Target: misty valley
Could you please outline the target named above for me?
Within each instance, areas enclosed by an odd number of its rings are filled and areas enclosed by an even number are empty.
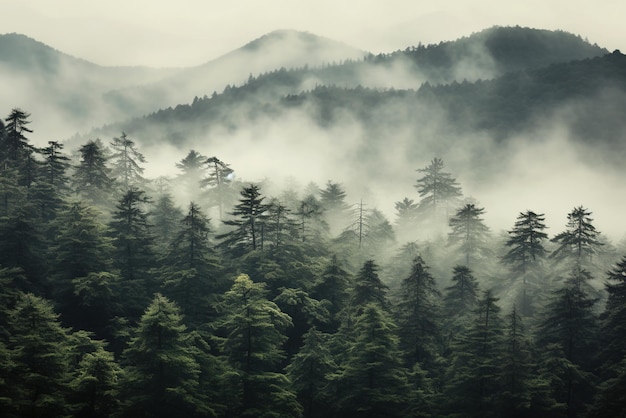
[[[0,417],[609,417],[626,415],[626,241],[624,167],[626,124],[626,58],[567,32],[496,26],[460,39],[377,55],[304,32],[275,31],[215,60],[192,68],[103,67],[67,55],[20,34],[0,35],[0,79],[7,88],[0,105],[0,270]]]

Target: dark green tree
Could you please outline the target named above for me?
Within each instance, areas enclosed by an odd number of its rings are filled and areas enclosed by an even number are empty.
[[[122,280],[121,287],[124,297],[124,304],[128,309],[128,313],[133,319],[138,319],[151,297],[152,292],[156,290],[152,271],[155,267],[156,261],[156,254],[154,248],[154,239],[146,210],[150,202],[144,191],[139,189],[134,186],[130,186],[118,202],[112,215],[113,219],[109,224],[110,233],[113,240],[114,251],[113,266],[120,271]]]
[[[363,265],[359,272],[356,276],[353,283],[353,287],[351,291],[350,304],[353,310],[359,315],[366,305],[370,303],[376,304],[383,309],[388,310],[390,306],[387,296],[388,286],[382,282],[378,274],[379,268],[373,260],[368,260]]]
[[[48,141],[48,146],[41,149],[41,152],[44,158],[43,166],[45,182],[51,186],[56,192],[65,192],[68,187],[69,179],[67,172],[70,166],[70,158],[63,153],[64,145],[57,141]]]
[[[178,233],[172,242],[162,273],[164,291],[172,300],[176,301],[189,321],[194,324],[199,323],[204,316],[208,314],[208,307],[209,299],[219,288],[217,277],[220,266],[219,261],[210,241],[210,221],[202,212],[199,206],[192,201],[186,216],[182,219],[181,226]]]
[[[219,215],[219,221],[223,220],[224,205],[230,202],[233,193],[230,190],[230,185],[234,171],[228,164],[220,160],[216,157],[211,157],[203,161],[208,170],[208,175],[201,180],[201,187],[207,189],[208,196],[211,206],[217,206]]]
[[[331,415],[335,412],[331,402],[332,396],[329,392],[330,377],[338,368],[334,361],[328,342],[329,336],[312,327],[304,337],[304,343],[298,353],[294,355],[286,370],[288,376],[301,404],[304,408],[304,417],[325,417]]]
[[[286,375],[280,373],[280,363],[286,358],[281,346],[287,339],[285,332],[292,323],[291,318],[279,309],[275,303],[268,300],[264,284],[253,282],[247,275],[243,274],[237,277],[230,290],[225,293],[222,305],[223,318],[221,324],[226,334],[223,349],[230,363],[240,378],[238,390],[240,394],[238,405],[232,405],[232,414],[239,416],[272,417],[288,417],[301,415],[302,409]]]
[[[13,416],[28,417],[57,417],[67,414],[66,404],[67,386],[70,380],[70,355],[71,343],[69,331],[61,326],[58,316],[53,310],[51,303],[32,294],[24,294],[10,314],[11,334],[8,344],[12,366],[8,376],[10,383],[11,411]]]
[[[484,208],[479,208],[472,204],[466,204],[456,212],[456,215],[449,219],[449,224],[451,231],[448,236],[449,243],[455,247],[461,253],[464,264],[469,267],[473,267],[474,263],[482,260],[489,254],[487,243],[489,235],[489,229],[483,222],[481,217],[484,213]]]
[[[417,180],[416,188],[421,198],[419,205],[422,211],[430,212],[430,215],[439,216],[443,215],[447,221],[450,209],[454,207],[462,195],[461,189],[456,180],[450,173],[444,171],[445,166],[441,158],[434,158],[428,166],[422,169],[416,170],[424,175]]]
[[[509,249],[501,260],[508,265],[516,279],[521,279],[520,315],[529,316],[533,314],[534,296],[542,290],[540,279],[542,262],[547,253],[542,242],[547,239],[547,234],[542,231],[546,228],[544,215],[529,210],[519,214],[512,230],[508,231],[509,235],[506,245]]]
[[[343,416],[359,417],[404,416],[404,411],[408,406],[407,394],[409,389],[408,380],[408,371],[403,366],[396,325],[390,315],[377,302],[370,302],[363,306],[354,324],[354,340],[350,347],[345,360],[341,365],[341,370],[335,376],[337,388],[337,403]]]
[[[535,339],[540,353],[539,362],[543,367],[544,379],[551,381],[552,395],[556,402],[564,405],[567,416],[575,416],[584,412],[592,401],[593,394],[592,353],[597,351],[597,339],[596,332],[598,325],[593,309],[595,302],[586,291],[585,282],[592,278],[586,270],[575,268],[562,288],[556,291],[546,307],[545,311],[540,319]]]
[[[135,330],[128,346],[123,353],[123,359],[125,378],[123,385],[124,399],[123,403],[125,416],[165,417],[180,416],[210,416],[215,415],[205,400],[205,395],[199,391],[199,382],[200,368],[195,356],[195,352],[188,340],[188,334],[178,307],[162,295],[156,294],[152,302],[145,312]]]
[[[496,400],[501,390],[499,378],[500,361],[502,353],[502,343],[503,323],[499,315],[500,307],[496,304],[498,300],[490,291],[486,291],[479,300],[469,327],[457,338],[453,345],[454,355],[450,369],[450,374],[444,394],[448,400],[447,404],[453,413],[469,417],[480,417],[489,416],[495,410]]]
[[[590,216],[591,212],[581,206],[577,206],[567,216],[568,220],[565,231],[558,234],[550,240],[559,245],[550,256],[559,260],[568,259],[576,264],[580,266],[588,266],[597,250],[602,244],[599,240],[599,233],[593,225],[593,220]]]
[[[188,154],[178,163],[176,163],[176,166],[181,172],[177,178],[178,181],[181,185],[182,189],[187,193],[187,199],[192,200],[199,194],[204,170],[204,165],[207,159],[207,157],[194,150],[190,150]]]
[[[311,291],[311,296],[321,301],[327,301],[329,315],[328,332],[336,332],[339,326],[340,312],[347,306],[349,298],[349,290],[351,286],[352,279],[350,274],[342,267],[335,254],[333,255],[325,267],[319,278],[315,282]]]
[[[421,257],[417,256],[413,261],[410,275],[403,279],[400,286],[398,301],[396,305],[399,328],[399,333],[403,350],[407,354],[409,367],[413,367],[414,363],[419,363],[421,367],[427,370],[433,370],[440,361],[441,341],[441,331],[440,327],[441,319],[441,295],[437,288],[434,277],[429,273],[429,268]]]
[[[111,175],[111,171],[107,164],[108,160],[104,147],[99,139],[89,141],[79,149],[80,155],[79,165],[76,167],[72,177],[72,182],[77,193],[82,197],[94,204],[104,207],[109,207],[109,197],[113,187],[113,181]]]
[[[263,227],[267,217],[268,206],[263,202],[265,198],[261,194],[259,186],[252,184],[248,187],[244,187],[240,193],[241,197],[238,204],[234,207],[231,213],[234,219],[223,221],[225,225],[232,228],[229,232],[217,236],[221,241],[220,246],[228,251],[232,256],[237,257],[241,256],[250,251],[254,251],[263,248],[264,236]]]
[[[149,213],[150,222],[153,226],[157,246],[159,247],[161,252],[165,252],[180,230],[181,224],[180,220],[184,218],[184,214],[180,208],[176,206],[171,193],[162,193],[156,200],[152,209]]]
[[[111,176],[116,179],[121,186],[123,191],[129,190],[132,186],[137,187],[142,187],[146,181],[143,177],[144,168],[139,164],[147,162],[144,155],[138,151],[133,140],[129,139],[126,133],[122,132],[121,136],[113,138],[111,145],[113,152],[109,159],[111,166]]]
[[[97,417],[105,418],[119,412],[119,406],[120,386],[123,379],[122,369],[115,360],[114,355],[99,346],[95,351],[85,353],[79,363],[74,377],[69,384],[73,416],[86,418]]]
[[[56,221],[57,235],[51,249],[54,258],[51,262],[51,274],[52,294],[65,321],[76,328],[94,331],[99,338],[111,337],[105,330],[114,316],[119,313],[119,276],[113,271],[112,258],[114,248],[105,225],[100,222],[96,211],[82,203],[76,201],[60,214]]]

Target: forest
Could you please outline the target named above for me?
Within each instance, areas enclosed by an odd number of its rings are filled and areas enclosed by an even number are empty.
[[[182,160],[170,162],[178,174],[153,178],[144,175],[148,162],[132,137],[123,132],[113,138],[89,139],[72,151],[56,140],[38,148],[29,141],[31,114],[14,107],[0,126],[0,417],[614,417],[626,415],[626,243],[613,243],[594,226],[593,207],[574,206],[564,219],[546,219],[545,214],[522,207],[507,231],[492,231],[484,222],[489,212],[477,199],[465,196],[452,168],[436,155],[426,167],[415,167],[414,194],[394,203],[393,219],[365,201],[349,202],[343,183],[330,179],[326,184],[282,185],[238,179],[235,167],[202,149],[190,150]]]

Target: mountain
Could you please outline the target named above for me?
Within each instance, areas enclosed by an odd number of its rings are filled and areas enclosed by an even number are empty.
[[[19,107],[33,114],[36,121],[33,125],[35,131],[34,136],[46,139],[59,139],[65,137],[70,133],[100,125],[107,121],[119,119],[120,113],[102,105],[102,94],[113,89],[159,79],[174,73],[175,69],[155,69],[144,67],[105,67],[65,54],[29,37],[18,34],[0,35],[0,82],[3,86],[3,93],[0,99],[0,107],[7,115],[12,107]]]
[[[251,76],[281,68],[316,67],[353,59],[363,58],[367,53],[339,42],[308,33],[289,30],[278,30],[265,35],[223,56],[199,66],[185,69],[172,76],[154,83],[133,88],[116,90],[107,94],[106,99],[108,104],[124,109],[132,115],[141,115],[152,112],[160,108],[191,102],[195,96],[208,95],[215,91],[220,91],[228,85],[241,85]]]

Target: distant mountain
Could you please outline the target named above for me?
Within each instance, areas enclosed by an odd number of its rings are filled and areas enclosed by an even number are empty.
[[[152,112],[158,109],[182,103],[190,103],[195,96],[209,95],[215,91],[221,91],[228,85],[242,85],[251,76],[281,68],[293,69],[307,66],[314,67],[339,63],[348,60],[363,58],[367,53],[339,42],[308,33],[289,30],[278,30],[263,36],[223,56],[202,65],[184,70],[170,77],[151,84],[129,89],[120,89],[109,93],[106,97],[108,104],[122,108],[132,115],[140,115]]]
[[[144,67],[105,67],[65,54],[26,36],[18,34],[0,35],[0,83],[3,87],[0,97],[0,110],[8,114],[13,107],[19,107],[33,114],[35,136],[42,136],[48,139],[59,139],[69,133],[99,125],[107,121],[118,119],[122,116],[116,109],[104,108],[102,101],[102,94],[115,88],[153,81],[172,74],[178,70],[168,69],[155,69]]]

